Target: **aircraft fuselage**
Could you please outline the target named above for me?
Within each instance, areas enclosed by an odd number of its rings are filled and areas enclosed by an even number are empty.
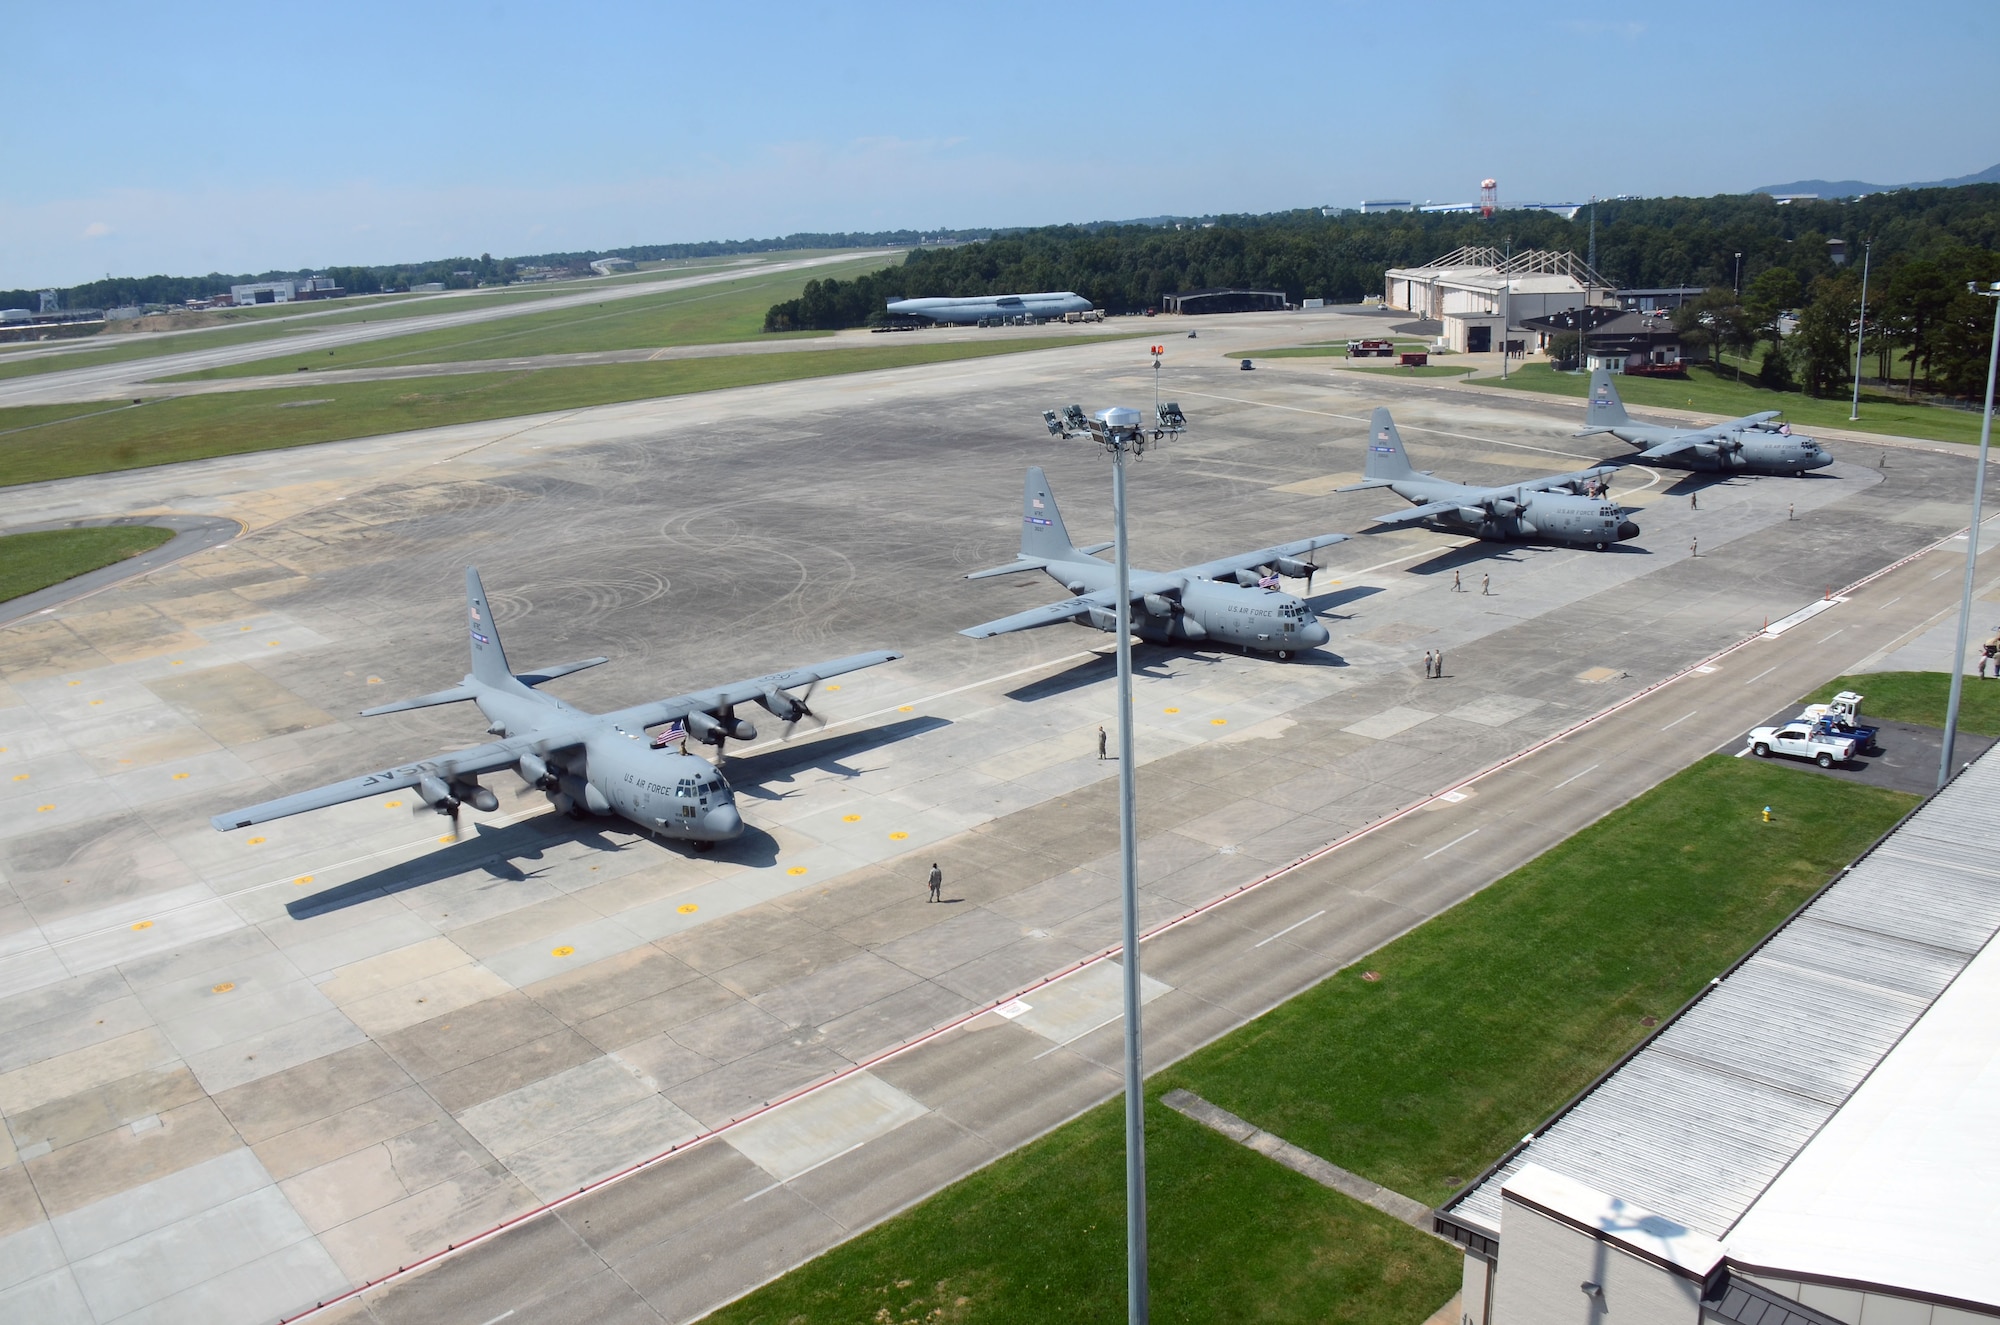
[[[1277,590],[1185,576],[1138,571],[1130,577],[1134,598],[1131,615],[1133,633],[1147,642],[1227,645],[1284,657],[1326,643],[1331,636],[1303,599]],[[1115,566],[1091,557],[1073,561],[1053,562],[1045,570],[1076,595],[1115,587]],[[1106,631],[1116,630],[1115,612],[1105,607],[1080,608],[1077,620]]]

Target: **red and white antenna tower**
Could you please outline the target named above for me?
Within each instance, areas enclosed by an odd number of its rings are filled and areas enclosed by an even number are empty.
[[[1491,217],[1497,209],[1497,181],[1492,178],[1482,180],[1481,187],[1480,210],[1483,217]]]

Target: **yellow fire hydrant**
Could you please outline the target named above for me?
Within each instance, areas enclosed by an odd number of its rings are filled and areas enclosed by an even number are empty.
[[[1772,809],[1768,805],[1763,808],[1762,815],[1763,821],[1768,823],[1773,821]]]

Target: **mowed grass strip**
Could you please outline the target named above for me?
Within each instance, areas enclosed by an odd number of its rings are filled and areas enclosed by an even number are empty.
[[[1849,422],[1850,399],[1817,399],[1798,392],[1769,391],[1723,377],[1705,367],[1696,366],[1687,380],[1620,377],[1617,384],[1620,398],[1628,406],[1701,410],[1719,421],[1771,410],[1783,411],[1786,421],[1800,428],[1823,427],[1976,444],[1981,416],[1975,412],[1903,402],[1864,391],[1859,422]],[[1483,378],[1479,384],[1572,397],[1581,402],[1587,392],[1588,374],[1557,373],[1548,364],[1526,364],[1514,369],[1507,380]]]
[[[0,602],[11,600],[156,548],[175,537],[171,530],[145,526],[116,526],[33,532],[0,537]]]
[[[1713,754],[1372,956],[1161,1074],[1159,1088],[1185,1087],[1314,1153],[1428,1204],[1438,1204],[1609,1066],[1648,1032],[1642,1019],[1672,1014],[1914,805],[1918,797]]]
[[[1716,755],[1694,765],[1436,919],[1155,1077],[1147,1085],[1150,1251],[1154,1314],[1161,1320],[1420,1322],[1456,1291],[1460,1258],[1441,1243],[1315,1184],[1164,1109],[1157,1096],[1183,1086],[1324,1157],[1428,1203],[1440,1203],[1644,1036],[1643,1017],[1671,1014],[1915,804],[1916,797]],[[781,1322],[1112,1320],[1123,1310],[1122,1105],[1113,1100],[707,1318],[718,1325],[777,1325]]]
[[[161,379],[179,381],[250,377],[315,370],[367,368],[649,348],[781,338],[762,334],[763,318],[772,303],[797,296],[808,280],[853,274],[883,266],[882,258],[801,271],[747,274],[741,279],[514,316],[499,322],[485,322],[388,338],[355,345],[257,360]],[[799,332],[783,338],[819,337],[831,332]]]
[[[1095,343],[1063,336],[987,342],[947,342],[473,374],[162,398],[140,406],[49,423],[43,406],[0,410],[0,486],[5,486],[447,425],[721,389]],[[49,425],[15,433],[16,417]]]
[[[1114,1100],[965,1179],[918,1206],[707,1317],[711,1325],[794,1325],[798,1322],[949,1322],[972,1325],[1122,1320],[1126,1311],[1123,1104]],[[1147,1109],[1151,1318],[1163,1322],[1422,1322],[1455,1293],[1462,1273],[1459,1254],[1441,1242],[1339,1195],[1152,1102]]]
[[[1800,702],[1823,703],[1845,689],[1863,694],[1862,713],[1865,718],[1942,728],[1948,711],[1950,673],[1909,671],[1847,675],[1836,679]],[[2000,679],[1982,679],[1969,673],[1962,686],[1958,730],[1988,737],[2000,737]]]

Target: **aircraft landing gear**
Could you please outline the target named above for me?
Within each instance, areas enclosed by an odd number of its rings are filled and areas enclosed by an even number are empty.
[[[1276,653],[1276,659],[1282,662],[1290,661],[1293,655],[1291,650],[1280,649]]]
[[[702,840],[695,840],[692,844],[693,849],[698,853],[706,853],[712,851],[715,845],[714,841]]]
[[[1608,545],[1604,541],[1599,541],[1594,546],[1597,551],[1602,552],[1606,550]]]

